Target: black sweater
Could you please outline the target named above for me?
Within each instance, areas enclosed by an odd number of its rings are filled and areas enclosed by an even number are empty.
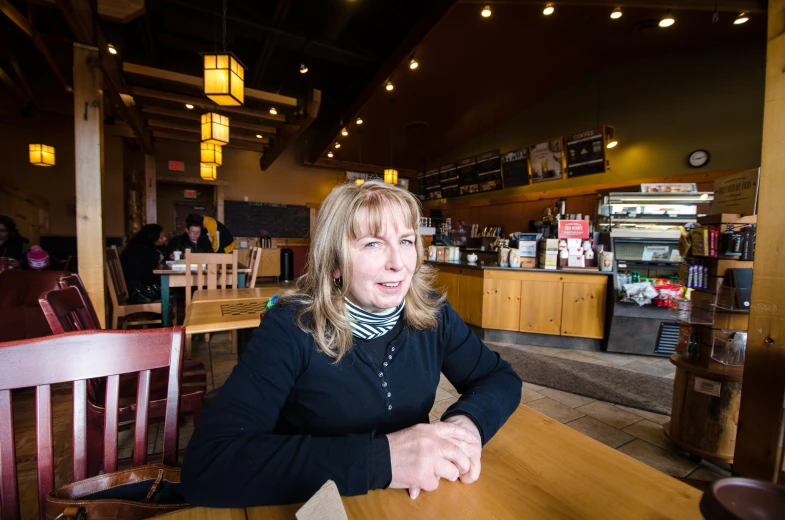
[[[189,504],[217,507],[243,507],[306,501],[328,478],[335,481],[342,495],[364,494],[370,489],[389,485],[391,472],[389,446],[385,435],[419,423],[428,423],[441,371],[462,395],[441,418],[464,413],[478,425],[484,444],[498,431],[520,402],[521,380],[508,363],[481,342],[447,303],[441,309],[436,330],[418,331],[406,326],[388,346],[383,366],[361,346],[353,348],[339,363],[317,350],[312,338],[295,326],[293,305],[275,305],[265,316],[215,402],[205,414],[189,442],[183,468],[183,488]]]

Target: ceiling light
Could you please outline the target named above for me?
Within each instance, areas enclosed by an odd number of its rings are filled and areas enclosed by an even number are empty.
[[[358,117],[356,121],[357,126],[358,125],[362,125],[363,123],[363,121],[361,117]]]
[[[354,180],[354,184],[358,186],[364,184],[365,180],[362,178],[357,178]]]
[[[349,133],[347,129],[345,128],[341,131],[341,135],[345,137],[349,135]]]
[[[554,4],[552,3],[547,3],[546,6],[543,11],[543,14],[547,16],[547,15],[551,15],[555,10]]]
[[[613,148],[618,145],[618,141],[616,140],[612,140],[607,143],[606,147],[609,149]]]
[[[384,170],[384,176],[383,178],[385,183],[393,184],[397,184],[398,178],[398,170],[390,168]]]
[[[342,146],[341,145],[337,140],[334,145],[335,148],[338,149]]]
[[[200,162],[200,175],[202,179],[207,180],[216,180],[217,176],[217,167],[213,165],[208,165]]]
[[[256,137],[259,139],[263,139],[263,135],[260,134],[256,134]]]
[[[275,107],[273,106],[274,107],[270,107],[269,112],[272,115],[277,115],[277,111]]]
[[[185,106],[187,109],[192,110],[194,107],[194,105],[189,103],[186,103]]]
[[[199,144],[201,147],[200,154],[201,158],[200,162],[204,165],[211,166],[222,166],[222,146],[203,142]]]
[[[332,151],[330,151],[327,153],[327,157],[329,158],[332,158],[334,155]]]
[[[615,128],[611,126],[604,126],[605,136],[606,148],[610,149],[615,147],[618,145],[618,141],[615,136]]]
[[[622,8],[617,6],[612,12],[610,15],[611,20],[612,19],[618,19],[622,17]]]
[[[300,73],[303,74],[307,73],[309,69],[308,68],[305,64],[301,64],[300,67]]]
[[[388,81],[385,87],[385,88],[387,91],[391,91],[394,90],[394,85],[391,83],[393,82]]]
[[[34,165],[39,166],[55,166],[55,148],[44,144],[29,144],[29,162]]]
[[[244,104],[244,66],[232,53],[218,53],[204,54],[203,75],[204,92],[206,96],[218,105],[227,106],[238,106]]]
[[[229,134],[229,118],[217,113],[206,113],[201,116],[201,141],[212,144],[223,145],[228,144],[230,139]]]
[[[749,20],[749,16],[745,13],[740,13],[733,23],[739,25],[737,24],[742,24],[747,22]]]
[[[491,14],[492,14],[490,5],[485,5],[482,11],[481,12],[481,16],[485,18],[487,18],[491,16]]]
[[[668,11],[665,16],[661,19],[658,26],[664,28],[672,26],[675,22],[675,20],[671,12],[672,11]]]
[[[419,64],[413,57],[410,62],[409,67],[412,70],[418,68]]]
[[[107,46],[108,52],[113,55],[116,55],[118,52],[116,48],[115,48],[113,44],[109,43]]]

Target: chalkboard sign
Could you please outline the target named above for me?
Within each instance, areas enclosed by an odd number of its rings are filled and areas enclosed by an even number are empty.
[[[504,187],[524,186],[530,184],[530,176],[528,147],[523,149],[511,151],[506,153],[502,156],[502,162]]]
[[[256,237],[263,236],[278,238],[309,238],[310,230],[310,209],[305,206],[226,200],[224,204],[225,216],[225,224],[234,236]]]
[[[502,189],[501,163],[499,150],[495,150],[476,156],[476,167],[477,177],[479,184],[479,191],[484,192]]]
[[[604,142],[604,132],[602,127],[572,135],[566,139],[566,146],[567,152],[566,156],[568,177],[574,177],[591,174],[602,173],[606,171],[605,149]]]
[[[477,174],[476,157],[471,157],[458,162],[456,170],[459,178],[460,195],[475,193],[479,192],[479,184]]]
[[[425,172],[425,180],[426,200],[440,199],[442,197],[439,168],[433,168]]]
[[[443,166],[439,168],[440,173],[439,174],[441,186],[441,195],[445,198],[454,197],[459,195],[459,179],[455,163]]]

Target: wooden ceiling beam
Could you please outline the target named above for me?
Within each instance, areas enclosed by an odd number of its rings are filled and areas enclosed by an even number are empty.
[[[10,63],[20,83],[22,88],[27,95],[36,107],[38,109],[40,109],[40,105],[33,92],[29,84],[26,79],[24,74],[14,57],[10,57]]]
[[[432,0],[420,18],[384,63],[379,66],[371,80],[360,93],[349,105],[339,118],[332,122],[328,128],[315,138],[308,157],[309,162],[313,163],[325,153],[341,130],[341,122],[353,121],[368,101],[387,82],[391,75],[402,62],[410,57],[415,48],[450,10],[456,4],[458,0]]]
[[[143,105],[141,108],[142,113],[160,115],[194,121],[201,121],[200,115],[188,110],[183,110],[173,109],[152,105]],[[265,125],[254,124],[232,119],[230,124],[232,128],[251,130],[263,134],[268,137],[274,137],[278,134],[276,127]]]
[[[161,128],[180,131],[183,132],[201,134],[201,129],[199,124],[187,124],[155,119],[149,119],[147,123],[150,127],[157,128]],[[270,140],[265,137],[259,138],[252,136],[233,132],[230,125],[230,142],[235,139],[264,144],[269,144]]]
[[[162,129],[163,130],[153,129],[153,135],[157,138],[174,140],[186,142],[197,143],[201,142],[200,137],[194,135],[190,133],[184,133]],[[264,153],[266,148],[262,145],[255,145],[249,142],[231,142],[223,147],[225,148],[247,150]]]
[[[123,70],[125,73],[158,79],[187,85],[202,89],[203,87],[203,78],[175,72],[131,63],[123,62]],[[245,98],[251,99],[273,104],[279,107],[298,107],[298,99],[291,97],[246,87],[245,90]],[[267,118],[276,121],[285,121],[285,117],[281,115],[276,116],[267,113]]]
[[[35,47],[43,56],[50,68],[66,91],[70,93],[74,91],[72,87],[61,71],[57,62],[51,54],[46,44],[39,33],[35,31],[28,19],[12,6],[8,0],[0,0],[0,10],[24,32],[30,37]]]
[[[0,81],[5,84],[8,89],[25,105],[31,101],[29,97],[16,83],[6,72],[0,65]]]
[[[715,2],[703,0],[573,0],[558,0],[558,6],[606,7],[612,9],[616,7],[649,9],[707,11],[715,11]],[[767,10],[767,0],[724,0],[716,4],[716,8],[720,11],[725,12],[765,14]],[[514,4],[543,6],[544,2],[540,0],[493,0],[492,4]],[[460,0],[460,3],[483,5],[488,4],[488,0]]]
[[[321,91],[317,89],[313,89],[310,93],[306,106],[306,112],[294,121],[282,127],[277,139],[267,152],[260,159],[260,167],[262,171],[266,171],[283,152],[290,145],[309,128],[318,115],[321,103]]]

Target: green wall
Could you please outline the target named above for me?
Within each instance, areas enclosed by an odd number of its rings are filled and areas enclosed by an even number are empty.
[[[504,152],[562,135],[566,136],[604,124],[615,126],[620,146],[608,151],[611,169],[605,173],[541,183],[457,199],[463,200],[608,183],[696,172],[685,162],[689,153],[699,147],[709,150],[712,160],[701,170],[715,170],[760,165],[765,73],[765,41],[759,44],[699,48],[673,54],[645,58],[608,67],[575,84],[554,92],[551,97],[520,113],[461,147],[431,163],[430,168],[497,148]]]

